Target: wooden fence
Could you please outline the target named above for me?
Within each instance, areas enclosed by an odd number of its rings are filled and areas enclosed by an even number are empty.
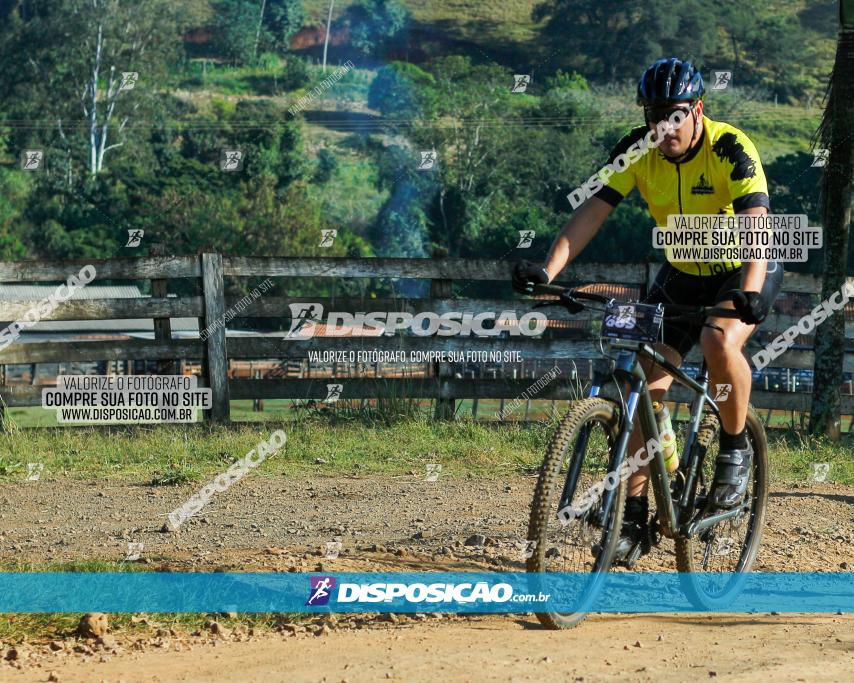
[[[580,339],[512,337],[506,338],[424,337],[404,335],[384,337],[320,337],[304,340],[265,335],[226,338],[224,325],[216,325],[240,299],[225,296],[224,278],[281,278],[302,284],[306,278],[405,278],[431,281],[429,296],[422,298],[275,297],[270,295],[251,300],[237,317],[287,318],[290,303],[321,303],[326,311],[477,312],[515,310],[519,316],[531,310],[530,300],[464,297],[467,282],[508,282],[509,262],[476,259],[330,258],[228,257],[214,252],[191,256],[153,256],[141,258],[54,262],[0,262],[0,282],[62,282],[89,262],[97,268],[96,280],[151,280],[152,297],[140,299],[76,299],[62,303],[42,320],[107,320],[145,318],[154,319],[154,339],[58,342],[15,342],[0,351],[0,365],[119,360],[158,360],[166,373],[175,359],[202,360],[202,385],[212,388],[213,406],[207,418],[222,422],[230,419],[229,400],[286,398],[325,399],[328,380],[287,378],[238,379],[229,377],[229,360],[307,358],[309,351],[425,351],[441,349],[448,351],[519,351],[524,360],[578,360],[599,357],[597,345]],[[514,399],[532,384],[532,379],[485,378],[476,380],[454,377],[448,368],[440,365],[432,378],[359,378],[346,380],[345,398],[369,398],[392,395],[436,400],[440,415],[451,416],[455,399]],[[638,287],[643,292],[652,283],[658,264],[589,263],[572,265],[570,275],[577,283],[611,283]],[[751,400],[758,409],[809,411],[811,395],[755,390]],[[40,386],[0,385],[0,396],[7,407],[41,405]],[[168,318],[199,317],[199,328],[212,331],[205,339],[172,339]],[[566,400],[575,397],[576,383],[559,377],[538,392],[536,399]],[[771,363],[770,367],[812,369],[812,350],[790,350]],[[786,273],[783,291],[814,294],[820,291],[819,282],[810,275]],[[21,320],[36,301],[0,301],[0,321]],[[169,281],[191,279],[199,282],[201,295],[167,297]],[[797,322],[797,317],[773,312],[762,329],[780,331]],[[559,308],[545,309],[552,320],[579,320]],[[690,396],[684,389],[675,386],[668,399],[683,402]],[[854,396],[843,396],[843,415],[854,415]],[[854,354],[845,354],[845,372],[854,372]],[[699,360],[696,348],[687,360]],[[850,323],[846,325],[846,337],[854,331]],[[761,347],[754,341],[747,354]]]

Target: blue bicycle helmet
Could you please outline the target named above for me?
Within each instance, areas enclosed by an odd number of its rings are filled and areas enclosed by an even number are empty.
[[[683,61],[676,58],[658,59],[645,72],[638,82],[637,103],[645,107],[660,107],[682,102],[692,102],[700,98],[705,90],[702,75],[693,65],[690,61]]]

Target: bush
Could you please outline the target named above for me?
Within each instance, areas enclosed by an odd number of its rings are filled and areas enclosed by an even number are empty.
[[[279,87],[285,90],[296,90],[304,87],[308,84],[310,79],[308,67],[304,59],[293,56],[288,56],[284,61]]]

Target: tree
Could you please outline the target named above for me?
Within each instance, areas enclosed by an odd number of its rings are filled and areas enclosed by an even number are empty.
[[[533,14],[534,21],[546,20],[542,33],[550,48],[564,54],[568,64],[590,78],[612,82],[638,78],[645,65],[660,57],[677,54],[695,58],[706,53],[708,44],[714,41],[718,20],[710,3],[699,0],[547,0],[534,7]],[[685,45],[690,45],[690,54],[685,54]]]
[[[257,54],[258,45],[261,39],[260,32],[264,32],[266,39],[266,30],[263,26],[263,16],[264,4],[252,0],[221,0],[216,4],[215,45],[220,55],[238,63],[250,63]]]
[[[17,118],[32,118],[38,111],[38,119],[49,123],[37,136],[23,131],[15,141],[21,148],[32,142],[50,149],[53,162],[47,168],[62,172],[69,187],[82,161],[92,177],[102,171],[109,152],[129,144],[131,121],[146,112],[165,77],[169,65],[175,61],[182,30],[203,15],[202,10],[186,12],[188,7],[197,7],[197,3],[177,3],[172,0],[151,0],[143,4],[124,0],[70,0],[60,3],[41,0],[25,3],[4,27],[0,42],[0,57],[7,68],[0,80],[0,91],[7,111]]]
[[[216,47],[222,55],[238,63],[246,64],[255,62],[262,53],[266,51],[283,54],[289,51],[291,38],[301,27],[305,19],[305,14],[301,0],[220,0],[216,5]]]
[[[824,269],[821,298],[825,300],[845,287],[849,229],[851,221],[852,183],[854,176],[854,144],[850,135],[854,128],[854,3],[850,0],[839,0],[842,24],[839,34],[835,64],[828,85],[825,110],[818,134],[822,147],[829,149],[829,159],[824,169],[821,201],[824,232]],[[841,408],[840,379],[843,375],[845,348],[844,307],[828,318],[816,331],[815,343],[814,384],[809,430],[813,434],[824,434],[835,440],[841,435],[840,416]]]
[[[363,0],[362,4],[355,5],[348,8],[347,17],[349,25],[349,42],[356,49],[366,55],[379,55],[390,40],[396,36],[405,26],[409,17],[409,13],[405,6],[397,0]]]
[[[268,4],[269,8],[266,23],[268,29],[273,50],[280,53],[289,51],[291,38],[301,29],[306,19],[306,15],[301,0],[269,0]]]

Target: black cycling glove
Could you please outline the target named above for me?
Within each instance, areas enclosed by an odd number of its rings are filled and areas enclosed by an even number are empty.
[[[763,322],[767,316],[769,311],[769,307],[758,292],[752,291],[737,290],[732,293],[732,299],[735,309],[740,314],[740,318],[745,324],[757,325]]]
[[[512,273],[512,281],[514,290],[520,293],[527,294],[533,294],[533,284],[549,284],[549,275],[543,267],[524,260],[515,264]]]

